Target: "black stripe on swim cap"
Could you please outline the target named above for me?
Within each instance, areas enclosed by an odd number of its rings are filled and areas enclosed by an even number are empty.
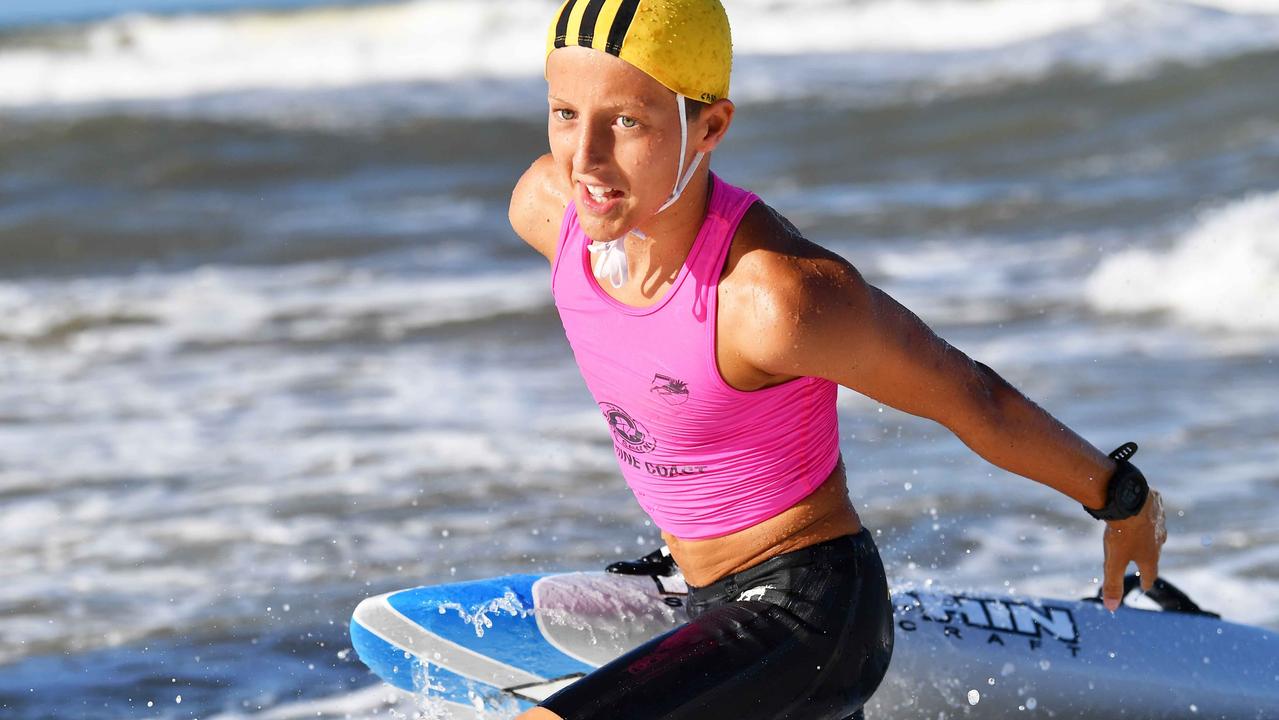
[[[554,43],[554,48],[562,48],[566,46],[568,30],[569,19],[577,0],[568,0],[561,12],[556,25],[556,35]]]
[[[590,0],[585,9],[581,20],[578,43],[580,46],[589,48],[593,47],[594,35],[594,29],[603,6],[607,0]]]
[[[620,55],[623,42],[637,11],[640,0],[623,0],[620,6],[610,29],[605,50],[610,54]]]

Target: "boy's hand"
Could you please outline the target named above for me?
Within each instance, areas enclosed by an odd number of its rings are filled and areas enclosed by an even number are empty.
[[[1143,591],[1150,591],[1157,577],[1159,557],[1167,536],[1162,498],[1158,492],[1151,489],[1144,505],[1138,514],[1124,520],[1108,521],[1103,539],[1104,547],[1104,578],[1102,594],[1104,604],[1112,613],[1118,608],[1123,598],[1124,574],[1130,562],[1136,562]]]

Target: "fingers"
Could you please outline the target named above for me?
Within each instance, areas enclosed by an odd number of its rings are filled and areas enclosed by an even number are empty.
[[[1130,561],[1136,562],[1143,591],[1150,592],[1157,578],[1161,548],[1167,536],[1162,498],[1157,492],[1151,491],[1148,501],[1140,516],[1128,520],[1109,524],[1104,535],[1104,546],[1105,556],[1102,594],[1104,605],[1114,613],[1122,602],[1124,574]]]
[[[1167,536],[1162,498],[1158,493],[1152,490],[1149,502],[1149,516],[1153,545],[1147,548],[1142,558],[1135,559],[1141,578],[1141,586],[1144,592],[1150,592],[1158,575],[1158,566],[1161,548],[1166,541]]]
[[[1136,562],[1140,577],[1141,585],[1143,592],[1149,592],[1153,587],[1155,581],[1158,575],[1158,557],[1143,561]]]
[[[1151,516],[1155,531],[1155,539],[1158,546],[1162,547],[1167,540],[1166,520],[1162,497],[1158,492],[1151,490],[1152,500],[1150,501],[1151,509]]]
[[[1102,590],[1103,605],[1112,612],[1117,610],[1122,600],[1124,573],[1128,564],[1128,557],[1116,551],[1115,545],[1118,531],[1109,527],[1104,534],[1104,578]]]

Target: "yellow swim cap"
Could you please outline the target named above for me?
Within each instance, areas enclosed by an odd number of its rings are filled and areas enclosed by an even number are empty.
[[[564,0],[549,29],[546,47],[547,56],[556,49],[573,45],[590,48],[618,56],[682,96],[709,103],[728,95],[732,60],[732,43],[727,15],[719,0]]]

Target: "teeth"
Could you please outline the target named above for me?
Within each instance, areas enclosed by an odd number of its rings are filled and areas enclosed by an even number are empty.
[[[613,188],[605,186],[586,185],[588,191],[592,198],[598,201],[602,200],[607,193],[611,192]]]

